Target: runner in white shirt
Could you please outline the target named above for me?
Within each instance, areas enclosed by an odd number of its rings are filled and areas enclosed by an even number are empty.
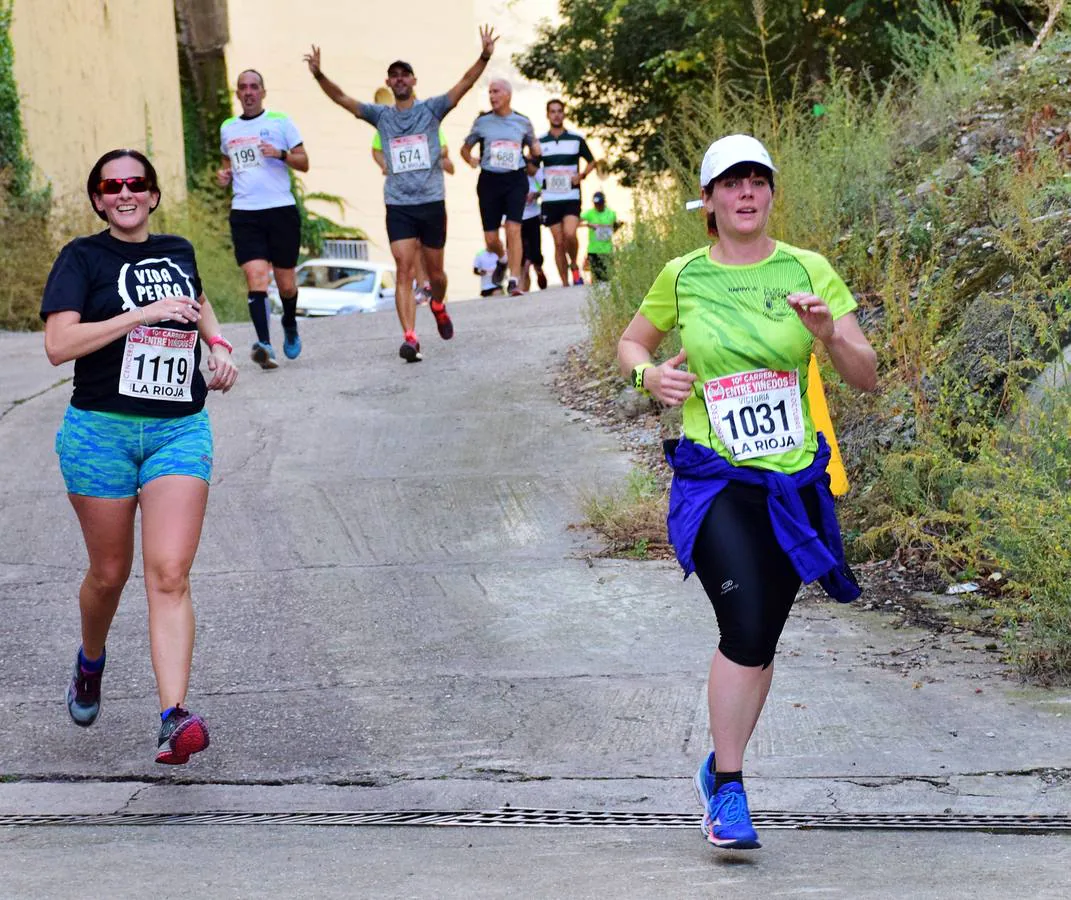
[[[273,270],[283,309],[284,354],[294,360],[302,350],[296,322],[297,292],[295,272],[300,246],[300,218],[290,186],[289,169],[308,172],[309,162],[300,134],[288,116],[264,109],[263,102],[266,92],[261,74],[250,68],[239,75],[236,94],[242,106],[242,114],[225,121],[221,127],[222,166],[216,174],[220,187],[233,186],[230,226],[236,260],[247,278],[249,312],[257,334],[251,356],[264,370],[277,368],[276,356],[271,344],[267,292]]]
[[[528,193],[522,219],[522,266],[521,289],[526,292],[530,289],[530,269],[535,268],[537,282],[541,290],[546,290],[548,283],[543,268],[544,259],[541,247],[541,197],[544,187],[544,173],[537,161],[527,160]]]
[[[487,297],[502,294],[501,284],[495,282],[494,277],[499,262],[497,253],[486,249],[476,254],[473,265],[474,274],[480,276],[480,297]]]

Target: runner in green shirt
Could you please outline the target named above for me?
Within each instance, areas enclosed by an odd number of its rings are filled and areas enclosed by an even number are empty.
[[[860,591],[845,563],[825,466],[829,449],[816,435],[806,400],[808,362],[815,340],[822,342],[841,377],[855,389],[876,389],[876,355],[856,322],[854,297],[822,256],[774,240],[765,232],[774,199],[774,165],[765,147],[752,136],[733,135],[714,142],[704,156],[699,177],[708,230],[717,241],[667,263],[619,341],[618,358],[623,372],[632,374],[633,385],[672,407],[683,404],[683,437],[666,448],[674,473],[668,522],[671,539],[686,575],[695,569],[713,606],[721,633],[708,679],[709,722],[714,746],[695,774],[694,785],[704,808],[702,829],[708,841],[720,848],[751,849],[760,846],[748,809],[742,774],[744,752],[763,709],[771,683],[777,643],[802,580],[818,580],[836,600],[852,600]],[[683,350],[658,366],[651,360],[666,334],[677,327]]]
[[[600,191],[593,195],[594,208],[585,211],[580,218],[590,230],[588,241],[588,257],[593,281],[605,281],[608,277],[609,258],[613,251],[613,233],[623,225],[615,212],[606,206],[605,195]]]

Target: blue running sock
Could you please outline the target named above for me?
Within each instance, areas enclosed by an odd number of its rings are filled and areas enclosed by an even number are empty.
[[[102,671],[105,665],[106,655],[106,650],[103,650],[100,657],[95,660],[90,660],[84,655],[84,650],[80,647],[78,653],[78,658],[80,667],[84,672],[91,673]]]
[[[177,707],[173,706],[168,708],[160,713],[161,721],[164,722],[167,718]]]

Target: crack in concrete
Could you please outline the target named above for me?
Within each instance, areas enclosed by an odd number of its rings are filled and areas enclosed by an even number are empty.
[[[41,390],[28,396],[16,399],[10,402],[8,406],[0,411],[0,420],[15,409],[64,385],[73,380],[73,376],[68,376]]]
[[[506,768],[477,766],[469,769],[457,769],[447,774],[420,774],[397,772],[344,775],[302,775],[285,777],[251,778],[185,777],[176,773],[157,774],[153,773],[106,775],[85,775],[74,773],[8,773],[0,777],[0,784],[28,783],[33,784],[142,784],[125,803],[121,811],[135,801],[141,792],[155,785],[190,785],[236,787],[282,787],[308,785],[343,787],[389,787],[404,783],[439,783],[451,781],[465,782],[487,780],[497,783],[567,783],[660,782],[691,781],[692,775],[656,775],[634,774],[596,775],[542,774]],[[789,782],[821,781],[875,788],[921,783],[934,787],[940,792],[963,797],[984,797],[988,795],[957,791],[945,779],[979,777],[1035,777],[1036,770],[984,773],[965,773],[937,778],[931,776],[901,775],[865,777],[853,776],[798,776],[770,779]],[[835,788],[830,788],[825,794],[832,808],[840,812]],[[1071,770],[1060,770],[1070,777]]]
[[[131,805],[133,803],[138,799],[142,792],[148,789],[148,785],[143,785],[137,788],[127,799],[121,807],[115,811],[115,814],[120,815],[128,812]]]

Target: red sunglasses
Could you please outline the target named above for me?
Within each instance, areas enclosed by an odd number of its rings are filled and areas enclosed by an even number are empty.
[[[100,180],[97,185],[98,193],[112,195],[121,193],[123,186],[127,186],[133,194],[151,190],[148,178],[144,176],[135,176],[126,178],[105,178]]]

